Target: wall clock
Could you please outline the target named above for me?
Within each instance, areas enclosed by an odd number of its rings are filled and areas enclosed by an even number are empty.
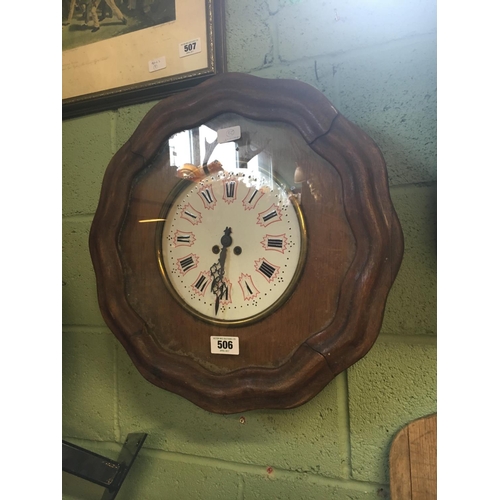
[[[309,401],[337,375],[365,355],[378,337],[387,296],[396,276],[403,254],[403,234],[390,198],[385,163],[377,146],[365,133],[339,113],[319,90],[299,81],[264,79],[244,74],[229,73],[217,75],[194,88],[162,100],[149,111],[130,138],[114,156],[106,171],[90,235],[90,250],[96,276],[99,305],[107,325],[123,345],[140,373],[151,383],[182,396],[206,410],[219,413],[232,413],[261,408],[291,408]]]

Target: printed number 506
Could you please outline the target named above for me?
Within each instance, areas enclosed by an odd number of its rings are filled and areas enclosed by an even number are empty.
[[[234,355],[239,355],[239,337],[226,337],[210,336],[210,350],[211,354]]]
[[[217,347],[220,349],[232,349],[233,347],[233,342],[231,341],[225,341],[218,340],[217,343]]]

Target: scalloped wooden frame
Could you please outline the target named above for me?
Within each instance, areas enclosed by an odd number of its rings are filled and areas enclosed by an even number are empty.
[[[153,384],[182,396],[206,410],[218,413],[232,413],[265,408],[283,409],[299,406],[317,395],[334,377],[360,359],[369,351],[379,334],[387,297],[403,257],[403,237],[400,224],[390,198],[385,162],[379,148],[363,131],[340,114],[320,91],[307,84],[292,80],[274,80],[236,73],[226,73],[215,76],[192,89],[162,100],[149,111],[130,138],[113,157],[104,176],[100,198],[90,232],[89,245],[96,276],[99,305],[106,323],[125,348],[140,373]],[[311,149],[328,162],[341,178],[344,211],[355,242],[355,251],[338,291],[335,307],[331,308],[328,324],[318,331],[295,332],[304,340],[277,366],[261,366],[253,360],[251,366],[246,366],[244,357],[239,358],[231,370],[213,371],[188,356],[177,354],[162,347],[153,330],[131,305],[127,297],[119,236],[127,212],[133,180],[155,156],[164,141],[178,131],[195,127],[222,113],[235,113],[249,119],[286,123],[297,129]],[[185,316],[173,306],[163,314],[169,334],[173,337],[187,332],[206,337],[215,334],[209,325]],[[283,322],[284,315],[303,314],[289,301],[282,306],[284,314],[275,314],[247,328],[256,332],[265,327],[274,333],[276,342],[293,327]],[[300,282],[293,294],[314,309],[314,290]],[[149,307],[159,307],[154,293],[142,298]],[[321,216],[312,209],[304,214],[312,221]],[[310,266],[320,275],[324,273],[311,258]],[[308,245],[319,245],[313,238]],[[325,286],[325,282],[319,282],[318,290]]]

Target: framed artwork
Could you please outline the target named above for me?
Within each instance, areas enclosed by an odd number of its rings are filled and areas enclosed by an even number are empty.
[[[225,72],[224,0],[62,0],[62,114],[65,119],[162,98],[168,95],[196,85],[216,74]]]

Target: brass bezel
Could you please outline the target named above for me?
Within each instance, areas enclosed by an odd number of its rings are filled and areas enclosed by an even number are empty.
[[[176,301],[186,310],[194,316],[210,324],[226,327],[235,327],[246,326],[257,322],[267,317],[284,304],[289,298],[295,289],[296,285],[301,277],[306,259],[307,247],[307,234],[304,216],[301,208],[295,196],[285,182],[280,179],[274,172],[272,176],[273,181],[280,185],[287,195],[293,206],[298,219],[300,234],[300,252],[296,270],[292,279],[288,286],[278,300],[266,309],[250,317],[238,320],[222,320],[211,318],[199,312],[186,303],[179,295],[170,281],[163,262],[162,241],[163,232],[168,212],[181,192],[194,182],[191,180],[181,180],[172,190],[166,200],[159,214],[156,230],[155,241],[157,260],[163,280],[167,288]],[[197,183],[210,176],[206,176],[197,180]],[[269,173],[264,173],[269,176]]]

